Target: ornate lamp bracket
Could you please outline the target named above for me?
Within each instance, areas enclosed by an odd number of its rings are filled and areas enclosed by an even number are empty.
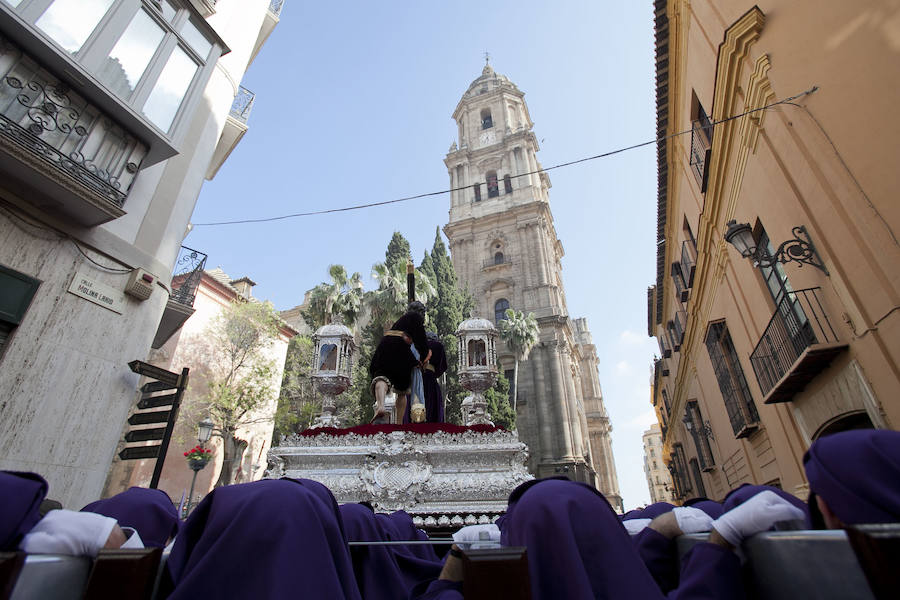
[[[777,263],[797,262],[801,267],[805,264],[810,265],[823,271],[826,275],[830,275],[816,249],[806,229],[803,225],[792,227],[793,239],[789,239],[780,244],[780,245],[772,256],[763,247],[758,247],[754,259],[754,265],[760,267],[770,267]]]

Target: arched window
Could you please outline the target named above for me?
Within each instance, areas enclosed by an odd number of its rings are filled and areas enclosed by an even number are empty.
[[[495,313],[495,323],[499,323],[501,320],[505,320],[507,318],[505,312],[510,306],[509,302],[506,298],[502,298],[497,300],[494,307]]]
[[[494,263],[495,265],[499,265],[504,263],[504,256],[502,252],[496,252],[494,256]]]
[[[499,197],[499,190],[497,174],[494,170],[487,173],[487,178],[488,198]]]
[[[480,112],[481,119],[482,129],[488,129],[493,127],[492,117],[491,112],[489,108],[485,108]]]

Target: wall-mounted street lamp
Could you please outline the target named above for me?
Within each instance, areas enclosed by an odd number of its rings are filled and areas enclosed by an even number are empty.
[[[770,255],[764,247],[758,246],[754,238],[751,226],[747,223],[738,224],[734,219],[727,223],[728,229],[724,237],[726,241],[734,246],[744,258],[750,258],[756,267],[770,267],[777,263],[798,262],[801,266],[806,264],[817,268],[830,275],[803,225],[792,227],[794,237],[780,244],[775,253]]]
[[[214,424],[208,416],[205,419],[198,423],[198,441],[202,444],[206,443],[210,438],[212,434],[214,428]]]
[[[709,439],[714,439],[713,432],[707,420],[700,425],[699,431],[697,431],[698,436],[700,433]],[[694,424],[692,419],[686,415],[683,422],[688,433],[693,433]]]

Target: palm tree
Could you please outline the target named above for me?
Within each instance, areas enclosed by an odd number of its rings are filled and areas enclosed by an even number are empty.
[[[329,265],[329,274],[332,281],[321,283],[312,290],[306,312],[307,320],[314,329],[331,322],[333,315],[340,315],[345,325],[352,327],[360,313],[363,295],[363,284],[361,276],[358,272],[348,277],[346,270],[342,265]]]
[[[368,297],[372,310],[373,316],[383,321],[394,320],[400,317],[406,309],[408,298],[408,291],[405,265],[399,264],[389,269],[383,262],[373,265],[372,276],[378,283],[378,289]],[[415,272],[416,283],[415,287],[416,299],[424,303],[437,296],[437,289],[428,274],[417,268]]]
[[[525,315],[523,311],[516,311],[507,308],[505,312],[506,318],[499,323],[500,337],[505,343],[508,349],[514,353],[515,359],[512,387],[513,391],[511,404],[514,414],[516,410],[516,398],[518,391],[517,384],[519,361],[527,360],[531,350],[537,343],[539,335],[539,328],[533,312]]]

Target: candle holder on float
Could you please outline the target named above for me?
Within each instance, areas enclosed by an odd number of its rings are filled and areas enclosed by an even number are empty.
[[[322,412],[314,421],[310,428],[329,427],[341,427],[340,422],[336,414],[336,398],[350,386],[352,371],[352,356],[355,345],[351,330],[340,322],[340,317],[334,317],[332,322],[319,328],[312,337],[315,345],[311,376],[318,390],[323,396]]]
[[[461,386],[471,393],[462,402],[466,425],[486,424],[493,425],[490,414],[486,412],[486,402],[483,393],[494,385],[498,376],[496,346],[498,332],[493,323],[487,319],[473,317],[462,322],[456,332],[459,342],[459,358],[458,375]]]

